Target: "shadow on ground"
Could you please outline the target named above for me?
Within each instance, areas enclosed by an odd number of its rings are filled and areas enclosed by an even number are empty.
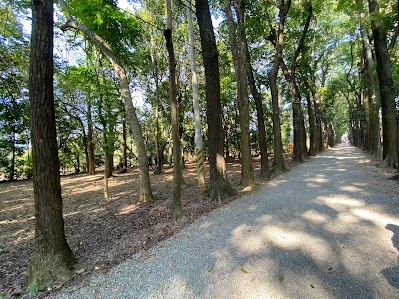
[[[393,298],[399,296],[397,289],[399,274],[397,251],[399,247],[398,187],[396,182],[389,181],[375,170],[360,151],[351,147],[342,147],[326,152],[270,183],[255,195],[243,198],[216,212],[215,216],[201,222],[195,231],[185,232],[187,238],[187,252],[181,252],[167,269],[160,270],[163,284],[153,289],[148,296],[152,298],[161,295],[167,298]],[[223,220],[224,214],[228,215],[229,221]]]

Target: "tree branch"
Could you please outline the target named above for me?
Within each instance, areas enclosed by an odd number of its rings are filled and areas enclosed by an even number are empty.
[[[311,1],[310,1],[306,3],[308,12],[308,16],[304,27],[300,41],[293,57],[291,67],[294,68],[296,64],[296,61],[303,47],[304,43],[310,24],[311,19],[313,14],[313,9]]]

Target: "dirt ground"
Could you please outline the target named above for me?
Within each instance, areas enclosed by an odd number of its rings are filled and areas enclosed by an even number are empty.
[[[66,237],[78,261],[74,269],[75,275],[70,281],[48,288],[42,295],[56,290],[66,285],[87,283],[86,277],[95,271],[105,272],[140,250],[146,250],[158,242],[169,237],[200,216],[209,212],[218,207],[216,203],[210,202],[202,189],[197,186],[195,163],[186,163],[184,174],[185,183],[182,189],[182,202],[184,217],[175,223],[170,222],[172,168],[166,167],[162,175],[151,175],[151,181],[156,202],[149,204],[141,204],[137,202],[139,187],[138,170],[134,168],[123,174],[115,174],[109,181],[110,199],[103,199],[103,177],[100,173],[93,176],[82,174],[62,177],[62,191]],[[0,298],[17,297],[30,297],[26,292],[26,276],[29,259],[33,249],[34,227],[34,209],[32,180],[0,183]],[[240,164],[235,161],[227,164],[228,177],[233,186],[240,191],[236,197],[226,199],[223,203],[230,202],[252,188],[240,190]],[[253,162],[257,185],[266,182],[258,179],[260,158],[254,158]]]

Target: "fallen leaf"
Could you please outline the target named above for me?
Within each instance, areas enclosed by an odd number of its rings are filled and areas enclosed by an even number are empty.
[[[311,288],[315,289],[315,286],[311,284],[310,283]]]
[[[160,288],[162,289],[164,285],[164,281],[162,278],[160,281]]]
[[[80,274],[86,271],[86,270],[87,269],[83,268],[74,272],[77,274]]]
[[[150,262],[153,258],[155,255],[149,255],[145,257],[144,256],[143,261],[148,262]]]
[[[245,274],[249,274],[249,272],[243,268],[241,268],[241,271]]]
[[[183,290],[181,291],[186,291],[187,287],[187,283],[184,283],[181,288]]]
[[[279,278],[279,282],[282,283],[283,283],[284,279],[285,279],[284,276],[280,276]]]
[[[94,282],[89,283],[89,286],[92,287],[97,287],[98,285],[98,283]]]

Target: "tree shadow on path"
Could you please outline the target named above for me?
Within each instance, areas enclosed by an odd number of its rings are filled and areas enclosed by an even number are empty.
[[[398,259],[398,267],[391,268],[385,269],[382,272],[385,277],[390,284],[391,285],[397,288],[399,288],[399,256]],[[386,224],[386,229],[391,231],[393,232],[392,241],[393,246],[399,251],[399,226],[391,224]]]

